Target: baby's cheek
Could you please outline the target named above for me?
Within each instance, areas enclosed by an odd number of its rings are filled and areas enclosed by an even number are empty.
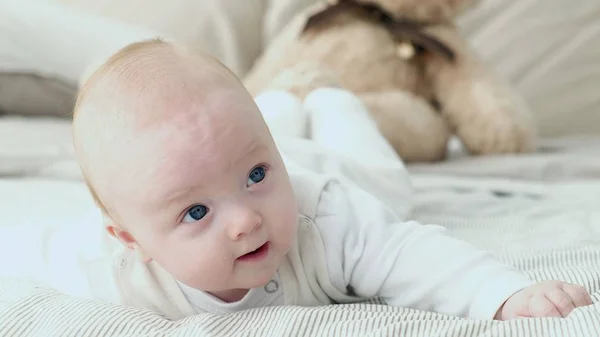
[[[283,207],[278,209],[279,214],[277,215],[278,217],[276,232],[276,234],[281,242],[289,246],[295,235],[297,229],[298,223],[298,213],[295,207]]]
[[[173,250],[178,250],[170,256],[172,274],[179,280],[189,285],[198,289],[212,290],[219,287],[223,283],[223,279],[227,277],[230,272],[231,261],[227,259],[227,255],[223,250],[223,245],[195,243],[190,243],[185,249],[181,249],[183,245],[179,247],[173,247]]]

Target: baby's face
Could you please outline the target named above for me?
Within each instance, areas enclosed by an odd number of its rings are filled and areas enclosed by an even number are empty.
[[[289,249],[296,230],[297,209],[290,181],[281,158],[252,98],[238,89],[223,88],[196,100],[157,109],[166,109],[164,121],[151,121],[152,126],[138,127],[114,149],[119,162],[106,177],[104,197],[116,212],[123,227],[147,255],[180,281],[192,287],[210,292],[221,298],[231,298],[233,292],[263,285],[272,277]]]

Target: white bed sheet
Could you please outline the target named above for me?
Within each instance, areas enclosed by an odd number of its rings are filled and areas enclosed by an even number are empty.
[[[0,125],[0,225],[59,223],[78,216],[89,210],[93,205],[86,189],[80,182],[79,170],[73,159],[70,122],[66,120],[42,118],[1,117]]]
[[[467,177],[502,177],[520,180],[553,182],[558,181],[567,181],[577,179],[600,179],[600,136],[573,136],[569,137],[541,140],[536,153],[495,155],[479,157],[466,156],[458,142],[454,142],[450,147],[449,157],[447,161],[433,164],[414,164],[410,166],[410,172],[418,173],[444,174]]]

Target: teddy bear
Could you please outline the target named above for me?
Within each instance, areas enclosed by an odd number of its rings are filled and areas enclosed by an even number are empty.
[[[455,135],[471,155],[480,155],[527,152],[535,149],[536,127],[532,114],[526,104],[510,85],[491,70],[470,47],[454,22],[457,16],[476,5],[477,0],[338,0],[318,3],[301,12],[276,36],[243,79],[245,85],[253,96],[270,89],[286,89],[302,98],[313,89],[324,86],[339,86],[352,92],[360,98],[383,135],[405,162],[435,162],[447,158],[448,142]]]

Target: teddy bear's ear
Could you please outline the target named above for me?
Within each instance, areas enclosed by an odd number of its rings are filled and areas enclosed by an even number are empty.
[[[351,0],[363,4],[376,4],[388,12],[393,16],[397,18],[405,18],[424,23],[434,23],[452,21],[458,15],[477,4],[481,0]]]
[[[454,16],[457,16],[461,14],[467,10],[477,6],[482,1],[480,0],[447,0],[447,2],[449,2]]]

